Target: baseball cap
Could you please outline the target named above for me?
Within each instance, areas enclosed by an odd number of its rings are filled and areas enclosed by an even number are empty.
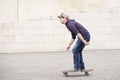
[[[69,19],[69,16],[63,13],[62,13],[58,16],[56,17],[61,18],[65,18]]]

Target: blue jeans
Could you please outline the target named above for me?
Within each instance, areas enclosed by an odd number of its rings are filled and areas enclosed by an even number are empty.
[[[85,69],[84,63],[83,59],[82,52],[85,46],[83,42],[79,39],[78,39],[72,50],[73,54],[74,68],[76,70],[80,69],[81,70]],[[89,42],[90,40],[90,34],[89,33],[85,33],[83,36],[86,41]]]

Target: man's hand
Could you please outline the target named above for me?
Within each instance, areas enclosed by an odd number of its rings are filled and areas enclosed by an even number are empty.
[[[67,48],[66,49],[68,52],[70,48],[73,43],[74,43],[75,39],[71,39]]]
[[[77,35],[80,40],[86,45],[89,45],[90,43],[83,39],[85,38],[79,33]]]
[[[71,46],[69,46],[66,48],[66,49],[68,52]]]

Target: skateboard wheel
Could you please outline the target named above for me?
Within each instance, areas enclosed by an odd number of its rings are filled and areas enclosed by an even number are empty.
[[[85,76],[89,76],[89,73],[87,72],[85,72]]]
[[[67,78],[68,74],[67,72],[63,72],[63,73]]]

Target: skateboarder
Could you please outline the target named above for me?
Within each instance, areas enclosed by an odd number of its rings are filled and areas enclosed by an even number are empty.
[[[88,45],[89,45],[90,37],[90,35],[87,29],[79,23],[72,19],[69,19],[69,16],[63,13],[60,13],[62,14],[57,17],[60,19],[61,24],[65,24],[67,28],[71,33],[72,38],[70,42],[69,43],[68,47],[66,48],[67,52],[69,50],[71,46],[74,42],[77,36],[77,38],[78,38],[75,45],[74,46],[72,50],[74,63],[74,69],[72,70],[76,71],[81,70],[85,70],[85,67],[83,59],[82,52],[85,46]]]

